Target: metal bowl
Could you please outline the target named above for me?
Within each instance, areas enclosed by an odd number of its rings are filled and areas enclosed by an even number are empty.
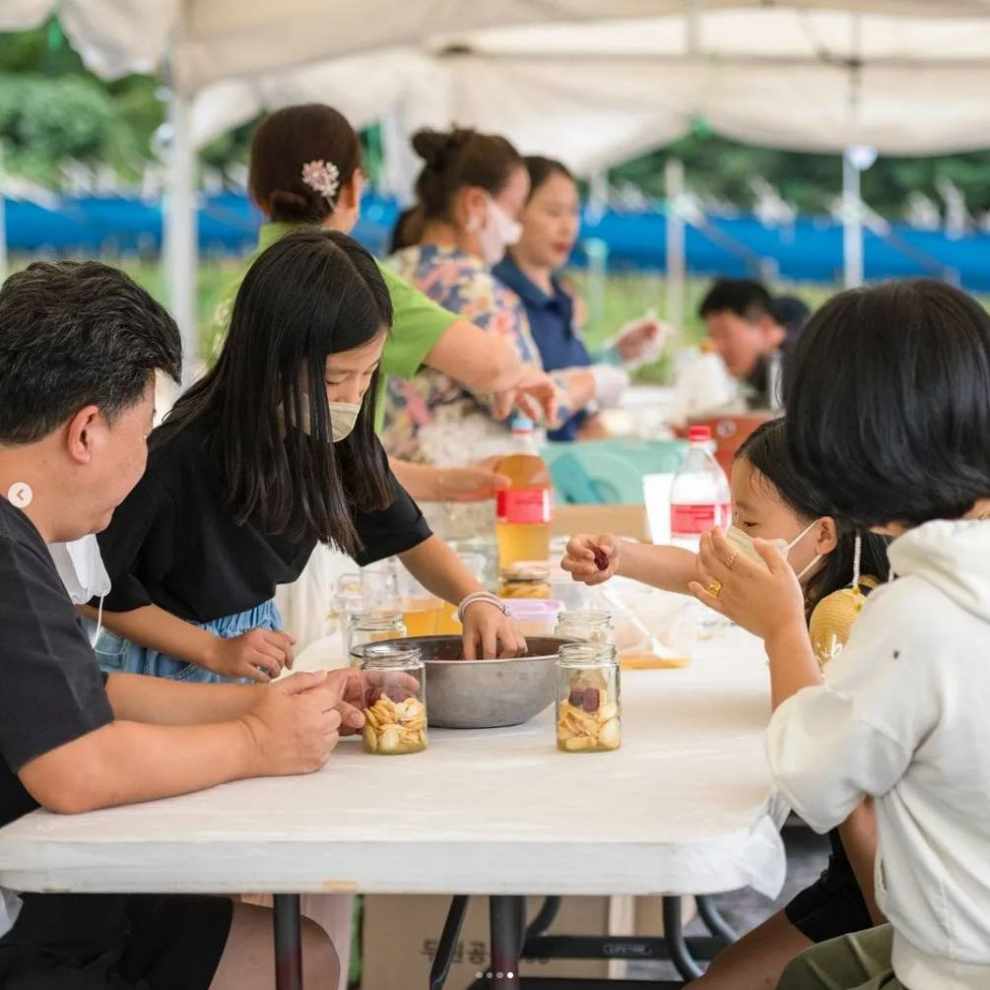
[[[462,660],[462,640],[459,635],[415,637],[391,641],[390,644],[418,648],[425,663],[427,704],[429,725],[436,727],[471,729],[511,726],[525,723],[548,707],[554,700],[556,688],[556,657],[561,644],[568,641],[553,637],[527,637],[529,652],[525,657],[487,660]]]

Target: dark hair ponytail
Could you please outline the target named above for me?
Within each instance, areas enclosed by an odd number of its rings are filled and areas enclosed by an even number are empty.
[[[255,132],[252,142],[248,183],[251,196],[276,221],[294,223],[320,223],[333,213],[341,187],[350,183],[361,164],[361,148],[358,136],[345,117],[330,106],[315,103],[288,107],[274,112],[264,119]],[[313,161],[331,165],[337,170],[338,188],[330,198],[303,179],[303,167]]]
[[[887,538],[859,529],[837,517],[834,508],[819,491],[802,475],[798,473],[789,454],[785,420],[781,418],[762,425],[743,443],[735,456],[743,458],[772,484],[779,496],[793,512],[809,523],[818,518],[833,517],[837,528],[837,546],[825,559],[823,564],[807,583],[805,590],[806,609],[809,614],[821,599],[835,591],[851,585],[853,579],[856,533],[860,532],[862,539],[861,576],[885,580],[888,574]]]
[[[426,129],[418,131],[412,138],[412,148],[425,163],[416,182],[416,193],[425,219],[448,219],[454,196],[460,189],[471,186],[480,187],[495,196],[504,188],[516,168],[523,166],[523,159],[513,145],[504,137],[480,133],[472,129],[455,128],[447,132]]]
[[[375,261],[356,241],[338,232],[306,228],[282,238],[260,255],[248,271],[236,298],[228,335],[215,367],[179,399],[167,420],[163,436],[199,421],[206,426],[213,455],[222,468],[227,506],[239,524],[251,519],[267,532],[295,541],[315,539],[352,554],[360,549],[352,511],[385,509],[393,499],[384,454],[374,435],[376,372],[351,437],[334,445],[325,382],[327,356],[365,345],[392,325],[391,296]],[[286,428],[286,422],[302,423],[308,405],[310,430]]]

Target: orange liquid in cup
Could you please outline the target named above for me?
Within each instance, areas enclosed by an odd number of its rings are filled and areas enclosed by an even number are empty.
[[[436,633],[439,635],[461,635],[463,631],[463,627],[457,618],[457,607],[451,604],[443,602],[439,613]]]
[[[438,635],[441,619],[446,603],[437,598],[429,597],[427,598],[414,598],[404,599],[402,606],[404,623],[409,637]]]

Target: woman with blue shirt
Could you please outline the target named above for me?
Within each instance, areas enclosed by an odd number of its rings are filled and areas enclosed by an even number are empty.
[[[578,302],[556,274],[567,263],[580,230],[580,204],[577,184],[568,169],[560,162],[534,155],[524,159],[530,178],[530,194],[521,217],[523,234],[493,270],[498,279],[520,297],[525,307],[533,337],[546,371],[587,369],[587,403],[573,414],[560,428],[548,434],[551,440],[565,441],[602,436],[604,432],[597,410],[618,404],[630,379],[622,364],[641,363],[659,354],[661,328],[655,319],[640,320],[623,329],[615,343],[603,354],[592,357],[583,341],[575,314]]]

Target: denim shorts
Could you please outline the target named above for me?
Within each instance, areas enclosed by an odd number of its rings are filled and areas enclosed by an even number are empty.
[[[137,673],[191,683],[241,683],[245,679],[225,677],[196,664],[181,660],[153,649],[137,645],[103,628],[97,641],[95,649],[98,662],[102,670],[108,673]],[[256,628],[279,630],[282,626],[282,620],[273,599],[247,611],[208,622],[191,624],[226,639],[233,638]]]

